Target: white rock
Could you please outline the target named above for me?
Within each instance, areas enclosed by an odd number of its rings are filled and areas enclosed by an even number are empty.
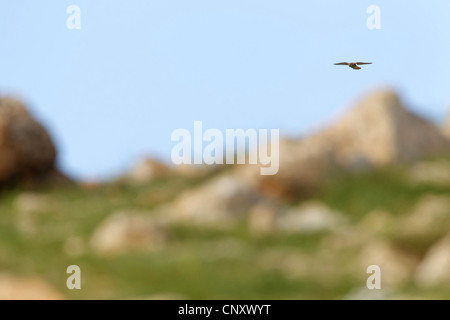
[[[150,215],[146,214],[140,214],[124,212],[119,212],[107,217],[97,228],[94,232],[91,239],[91,247],[96,253],[107,255],[111,254],[124,253],[131,250],[151,250],[159,249],[164,243],[165,237],[165,233],[160,226],[155,223]]]
[[[233,221],[237,218],[247,213],[250,209],[261,197],[256,190],[237,175],[231,175],[227,173],[214,178],[196,188],[188,190],[182,193],[170,206],[165,208],[169,215],[176,221],[182,221],[190,223],[203,224],[210,224],[219,226],[223,226]]]
[[[321,202],[311,201],[313,202],[307,202],[297,207],[290,209],[286,212],[279,215],[276,222],[277,229],[283,231],[305,233],[313,233],[336,229],[345,225],[346,223],[346,218],[341,213],[331,209]]]
[[[432,246],[427,252],[421,263],[417,268],[415,275],[415,281],[419,286],[426,287],[438,286],[440,285],[450,287],[450,232],[449,234]]]

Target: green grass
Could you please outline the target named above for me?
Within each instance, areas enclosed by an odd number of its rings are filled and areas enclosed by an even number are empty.
[[[45,194],[49,194],[57,205],[57,212],[35,216],[37,233],[26,236],[17,228],[17,213],[14,207],[14,201],[21,191],[11,190],[0,195],[0,269],[5,272],[21,275],[37,275],[46,279],[70,299],[118,299],[143,298],[156,294],[172,293],[191,299],[340,299],[352,288],[365,285],[339,269],[346,261],[337,261],[334,281],[328,283],[318,276],[291,277],[278,269],[263,268],[259,262],[264,254],[271,250],[286,250],[303,254],[315,258],[326,234],[301,235],[276,233],[263,237],[255,237],[248,229],[245,218],[229,229],[214,229],[196,226],[174,225],[169,228],[170,241],[162,250],[148,253],[134,252],[111,257],[99,257],[89,250],[88,244],[93,231],[101,221],[111,214],[123,210],[133,210],[149,212],[158,205],[175,198],[181,191],[203,182],[199,180],[171,178],[159,180],[142,186],[131,186],[121,183],[113,183],[93,189],[87,189],[74,186],[66,188],[41,190]],[[357,223],[366,213],[375,208],[383,208],[396,215],[402,214],[413,206],[421,196],[429,193],[449,194],[450,190],[442,187],[412,185],[404,176],[402,169],[392,168],[381,171],[334,177],[328,181],[314,198],[348,215],[353,223]],[[66,285],[66,267],[73,264],[79,265],[82,271],[82,290],[67,290]],[[72,236],[80,238],[87,248],[80,256],[72,257],[66,253],[64,248],[67,238]],[[230,256],[219,254],[220,243],[230,239],[241,246],[242,251]],[[421,295],[420,290],[409,283],[404,289],[406,295]],[[450,289],[424,293],[430,296],[450,297]]]
[[[424,195],[429,193],[438,194],[450,194],[450,188],[430,185],[418,184],[414,184],[406,178],[405,168],[397,168],[399,167],[380,170],[337,176],[327,181],[322,188],[316,198],[323,201],[332,207],[347,213],[356,221],[357,221],[370,211],[377,208],[387,210],[395,215],[406,212]]]

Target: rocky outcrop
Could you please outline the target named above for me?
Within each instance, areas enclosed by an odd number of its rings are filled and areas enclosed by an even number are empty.
[[[25,107],[19,101],[9,98],[0,98],[0,185],[4,185],[18,180],[31,181],[40,181],[48,179],[63,179],[62,175],[59,174],[55,168],[56,152],[55,147],[48,133],[30,114]]]
[[[450,153],[450,141],[442,135],[435,125],[407,110],[402,104],[396,93],[386,90],[374,93],[363,99],[342,118],[333,125],[308,139],[305,143],[312,144],[323,150],[322,152],[331,152],[336,161],[343,167],[354,167],[362,164],[366,164],[377,167],[395,163],[410,162],[425,157]]]
[[[373,93],[364,98],[333,124],[311,135],[299,140],[281,140],[279,146],[279,172],[272,176],[261,176],[257,167],[249,165],[238,169],[244,175],[257,184],[264,193],[277,196],[293,196],[309,195],[320,186],[322,181],[332,173],[338,171],[345,172],[409,162],[432,156],[446,155],[450,154],[450,140],[445,137],[434,124],[407,110],[403,105],[396,93],[388,90],[382,90]]]

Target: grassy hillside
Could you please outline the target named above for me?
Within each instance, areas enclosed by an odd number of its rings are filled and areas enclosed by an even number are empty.
[[[354,243],[335,251],[329,243],[335,244],[336,235],[334,230],[309,233],[293,233],[275,232],[264,235],[254,235],[245,216],[228,227],[207,227],[184,223],[174,223],[167,226],[168,239],[161,248],[149,251],[137,250],[110,256],[99,255],[91,249],[90,243],[93,232],[104,219],[113,213],[123,211],[138,211],[152,216],[154,207],[174,199],[181,191],[203,182],[199,179],[166,178],[138,186],[116,183],[93,187],[77,186],[34,191],[45,196],[49,203],[41,209],[28,209],[33,212],[24,216],[18,200],[25,191],[13,190],[2,193],[0,199],[0,272],[20,276],[37,276],[46,280],[68,299],[121,299],[178,297],[192,299],[341,299],[363,287],[368,276],[363,269],[356,269],[352,266],[361,251],[376,239],[382,239],[417,259],[422,259],[427,250],[437,239],[417,239],[401,235],[402,220],[422,197],[429,195],[450,195],[450,186],[419,183],[412,183],[407,176],[408,168],[390,168],[384,170],[330,178],[316,195],[307,200],[317,200],[345,214],[350,222],[346,229],[355,231]],[[383,282],[383,295],[388,298],[450,298],[450,285],[446,284],[425,288],[417,286],[410,275],[405,282],[393,285]],[[376,209],[389,213],[389,223],[377,230],[368,232],[363,228],[367,214]],[[74,264],[80,266],[82,273],[82,290],[68,290],[66,286],[66,267]],[[368,235],[359,242],[358,238],[360,233]]]

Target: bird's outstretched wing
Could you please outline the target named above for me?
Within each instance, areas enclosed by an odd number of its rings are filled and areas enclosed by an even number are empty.
[[[361,65],[372,64],[371,62],[356,62],[357,65]]]
[[[349,63],[347,62],[342,62],[338,63],[333,64],[335,65],[349,65]]]

